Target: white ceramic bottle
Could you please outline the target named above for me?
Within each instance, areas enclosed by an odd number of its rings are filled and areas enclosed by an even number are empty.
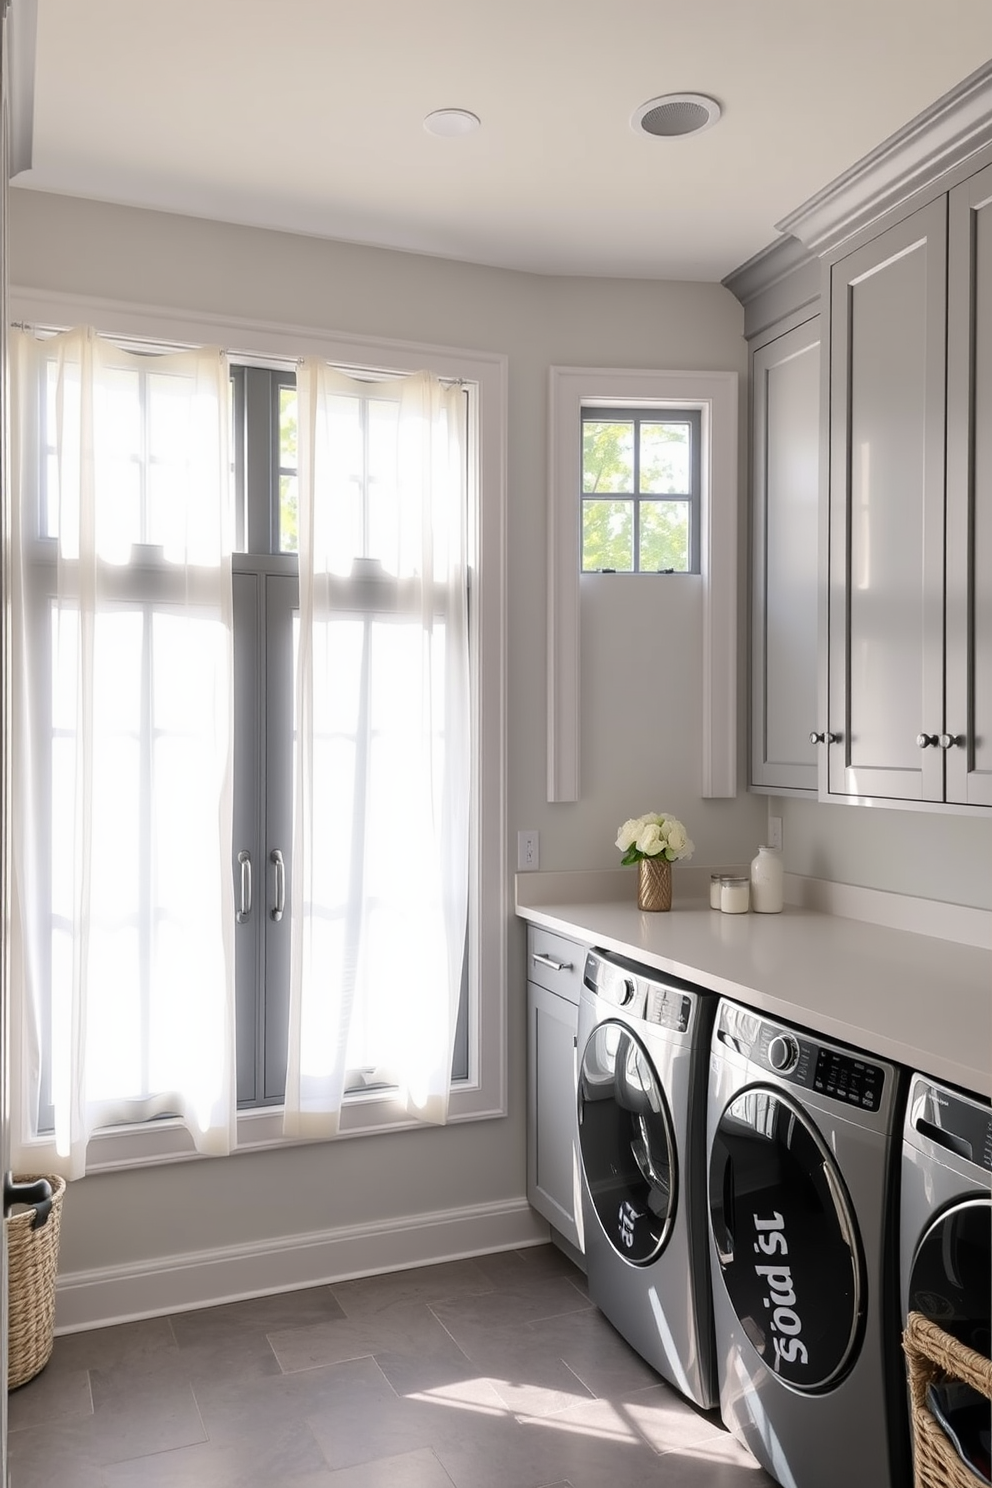
[[[760,913],[777,913],[782,911],[784,902],[783,867],[780,851],[761,844],[750,866],[750,882],[751,886],[750,903],[752,911]]]

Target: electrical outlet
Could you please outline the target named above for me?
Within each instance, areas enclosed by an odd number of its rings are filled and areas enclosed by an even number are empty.
[[[781,850],[782,846],[782,817],[769,814],[768,819],[768,840],[767,845],[771,848]]]
[[[537,870],[539,866],[539,833],[535,830],[520,830],[518,834],[518,856],[517,865],[518,871],[530,871]]]

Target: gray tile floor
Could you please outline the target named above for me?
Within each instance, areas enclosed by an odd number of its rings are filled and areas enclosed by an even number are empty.
[[[660,1381],[590,1304],[581,1273],[550,1245],[325,1286],[57,1338],[49,1366],[9,1397],[11,1488],[650,1488],[769,1488],[771,1481],[711,1415],[698,1412]]]

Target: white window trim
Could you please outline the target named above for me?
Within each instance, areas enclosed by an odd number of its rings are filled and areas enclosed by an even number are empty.
[[[737,785],[737,621],[738,373],[714,371],[653,371],[552,366],[550,370],[548,543],[547,688],[547,801],[564,802],[580,800],[580,637],[579,608],[581,557],[581,411],[583,406],[602,405],[699,408],[702,415],[701,507],[701,579],[703,590],[703,744],[701,795],[706,798],[735,797]]]
[[[373,337],[345,336],[332,331],[10,287],[10,320],[40,327],[95,326],[102,334],[177,346],[222,345],[234,359],[295,363],[303,355],[317,355],[341,367],[409,372],[428,369],[440,377],[479,385],[478,466],[482,498],[477,502],[479,574],[471,596],[478,625],[476,724],[480,746],[478,833],[487,850],[480,855],[475,932],[482,940],[476,956],[483,978],[472,1013],[477,1020],[477,1035],[470,1043],[469,1077],[451,1085],[449,1123],[507,1115],[506,928],[509,914],[505,792],[506,758],[506,539],[507,359],[504,355]],[[96,1132],[90,1143],[86,1173],[200,1158],[181,1123],[172,1119]],[[341,1137],[422,1127],[387,1095],[349,1096],[342,1118]],[[282,1106],[239,1112],[237,1152],[297,1144],[282,1136]]]

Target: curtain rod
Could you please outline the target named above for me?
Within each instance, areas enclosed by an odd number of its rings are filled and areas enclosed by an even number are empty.
[[[160,352],[198,350],[203,343],[151,341],[146,338],[106,333],[97,331],[97,335],[124,350],[134,349]],[[305,357],[283,357],[227,348],[222,348],[236,364],[281,370],[302,365]],[[328,360],[327,365],[356,374],[366,374],[370,380],[387,380],[412,374],[380,368],[335,363]],[[11,320],[10,327],[41,335],[45,339],[65,333],[72,327]],[[445,387],[467,387],[466,379],[439,377],[438,381]]]

